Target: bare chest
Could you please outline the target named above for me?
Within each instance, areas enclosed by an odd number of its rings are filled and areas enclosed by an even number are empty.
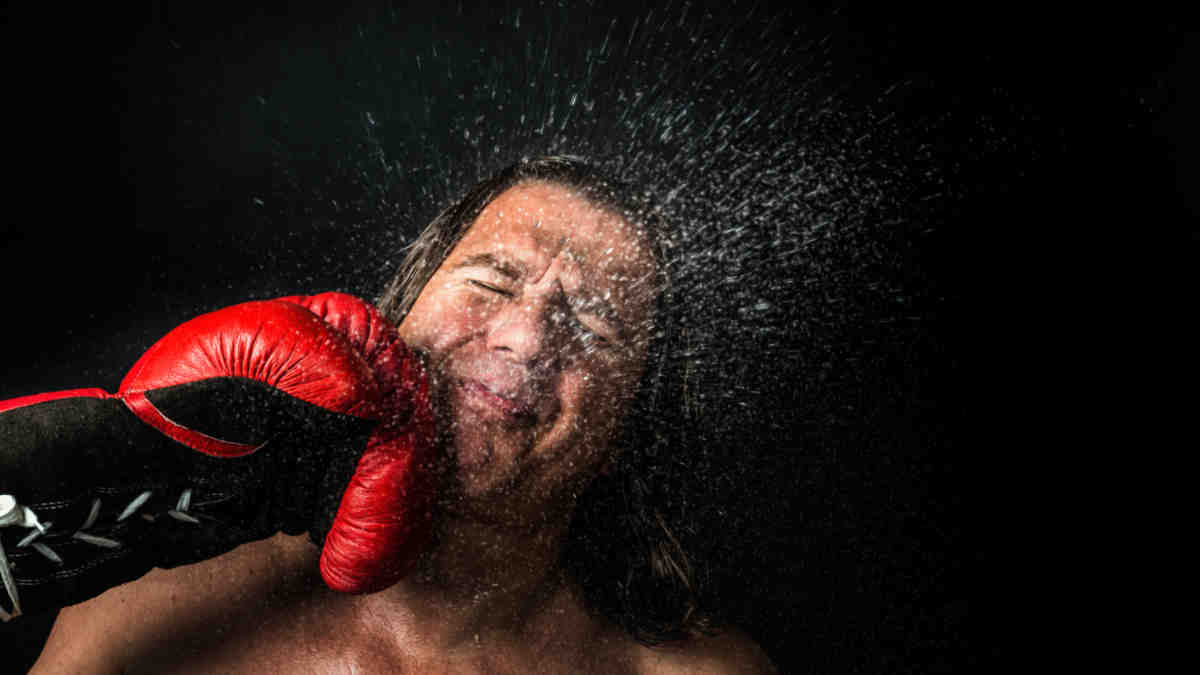
[[[217,623],[199,624],[169,637],[154,649],[142,652],[137,662],[127,664],[129,672],[180,673],[245,672],[289,672],[353,674],[390,673],[419,673],[423,675],[488,673],[498,675],[510,673],[598,673],[615,674],[636,672],[632,652],[622,644],[604,640],[547,639],[490,641],[482,638],[442,652],[419,642],[371,637],[353,628],[338,614],[312,611],[292,605],[285,611],[258,611],[252,620],[247,615]]]

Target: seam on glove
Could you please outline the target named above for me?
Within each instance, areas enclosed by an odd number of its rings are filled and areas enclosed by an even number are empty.
[[[139,419],[168,437],[191,448],[208,455],[228,458],[244,456],[260,449],[263,445],[252,445],[228,441],[209,436],[201,432],[180,425],[167,417],[146,397],[145,392],[125,392],[120,398],[125,404]]]

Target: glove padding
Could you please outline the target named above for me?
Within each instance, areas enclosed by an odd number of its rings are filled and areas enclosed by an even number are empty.
[[[375,417],[380,421],[343,494],[338,511],[323,545],[320,565],[323,578],[331,589],[352,593],[379,591],[395,583],[408,572],[416,558],[430,532],[435,481],[433,468],[435,429],[426,373],[420,361],[411,354],[391,325],[371,306],[361,302],[349,303],[338,293],[313,296],[294,296],[282,299],[306,307],[346,337],[377,378],[381,395]]]
[[[0,536],[10,572],[5,585],[17,588],[27,608],[42,609],[76,603],[145,573],[153,566],[168,567],[202,560],[280,531],[309,534],[322,548],[321,573],[332,589],[363,593],[387,587],[407,572],[428,534],[433,493],[433,425],[424,370],[374,308],[351,296],[333,293],[247,303],[208,314],[183,324],[154,345],[131,370],[115,396],[96,390],[75,390],[0,402],[0,493],[11,494],[20,504],[0,516]]]

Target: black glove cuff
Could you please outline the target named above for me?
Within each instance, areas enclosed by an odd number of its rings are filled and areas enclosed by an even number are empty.
[[[322,541],[375,423],[310,405],[262,383],[242,378],[216,378],[148,392],[146,397],[171,420],[211,436],[262,447],[247,456],[226,459],[203,454],[166,437],[140,420],[118,398],[76,397],[49,401],[0,413],[0,465],[4,478],[0,493],[11,494],[37,521],[0,527],[10,580],[27,612],[82,602],[114,586],[138,578],[155,566],[167,568],[211,558],[244,543],[284,532],[295,535],[307,531]]]

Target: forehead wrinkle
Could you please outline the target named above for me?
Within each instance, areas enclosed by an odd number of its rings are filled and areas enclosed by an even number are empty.
[[[587,314],[608,322],[628,333],[625,318],[605,296],[611,294],[614,301],[624,297],[632,301],[641,295],[638,289],[656,273],[640,270],[639,259],[647,258],[655,269],[659,263],[647,245],[650,236],[643,228],[629,221],[624,214],[608,205],[552,182],[533,180],[517,184],[490,202],[471,229],[485,227],[492,233],[494,252],[481,251],[468,256],[454,268],[481,265],[519,283],[538,283],[547,271],[567,272],[558,285],[567,306],[576,315]],[[547,268],[542,269],[543,262],[532,263],[509,251],[500,239],[504,236],[490,230],[506,223],[522,223],[530,229],[519,237],[526,239],[533,249],[549,258]],[[552,190],[550,195],[531,195],[522,191],[527,188]],[[622,288],[608,287],[604,279],[613,281]]]
[[[611,324],[623,339],[628,336],[628,327],[624,319],[611,303],[598,293],[586,288],[584,284],[579,284],[568,292],[559,279],[554,282],[559,289],[568,307],[577,315],[591,315]],[[469,256],[454,266],[455,270],[473,267],[486,267],[514,281],[522,282],[527,280],[528,267],[521,262],[508,260],[489,252],[482,252]]]
[[[468,256],[453,267],[456,270],[469,267],[487,267],[515,281],[524,278],[528,271],[527,266],[519,261],[502,258],[490,252],[482,252]]]

